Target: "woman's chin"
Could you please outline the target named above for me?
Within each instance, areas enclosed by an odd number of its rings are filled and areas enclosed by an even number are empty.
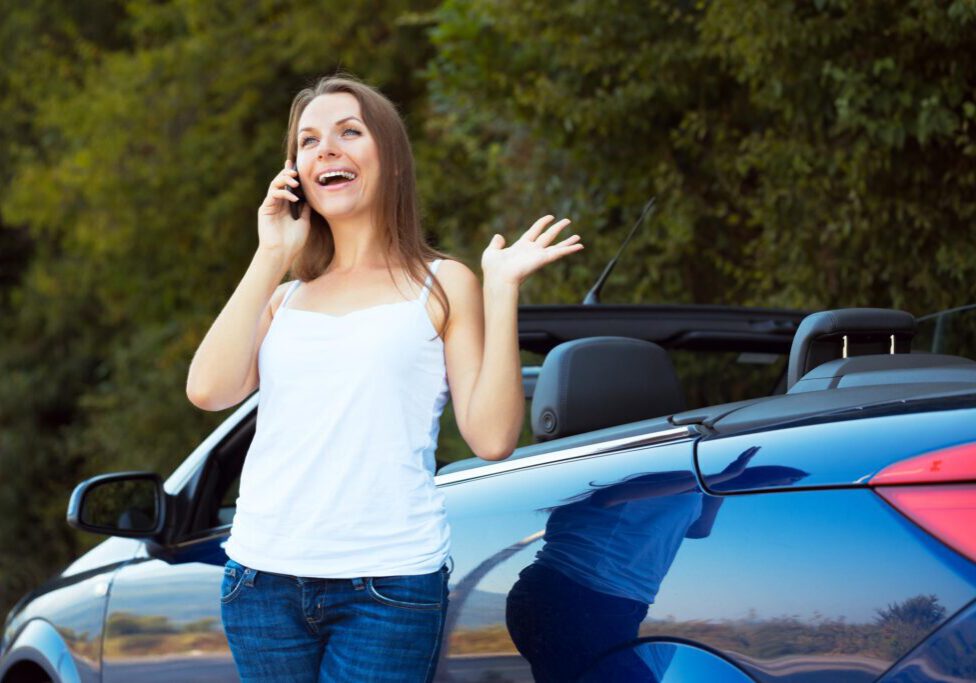
[[[358,216],[364,213],[365,209],[356,202],[329,202],[325,206],[317,207],[312,207],[330,223],[338,220],[347,220]]]

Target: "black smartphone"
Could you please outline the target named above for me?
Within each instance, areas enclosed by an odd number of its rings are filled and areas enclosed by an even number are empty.
[[[289,186],[289,190],[298,197],[299,201],[294,202],[290,202],[290,210],[292,218],[296,220],[300,218],[306,199],[299,179],[299,186]]]

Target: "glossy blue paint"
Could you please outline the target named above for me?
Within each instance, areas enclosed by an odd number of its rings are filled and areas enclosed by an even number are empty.
[[[707,538],[684,542],[641,628],[642,635],[682,638],[717,649],[762,681],[817,680],[872,681],[957,610],[976,597],[976,567],[903,518],[869,489],[849,489],[726,496]],[[902,613],[913,610],[923,615],[913,621]]]
[[[32,597],[8,623],[5,639],[9,647],[0,658],[0,672],[6,672],[9,666],[22,657],[50,663],[52,672],[58,672],[65,681],[78,681],[82,683],[96,683],[101,681],[101,635],[104,623],[104,611],[112,575],[117,569],[117,565],[110,565],[104,571],[96,570],[74,575],[70,577],[53,579],[35,591]]]
[[[754,679],[717,653],[682,642],[665,640],[661,641],[643,641],[616,651],[604,657],[580,677],[580,683],[605,683],[609,681],[625,681],[629,683],[678,683],[697,682],[720,683],[750,683]]]
[[[864,485],[872,476],[891,463],[944,447],[976,441],[976,408],[925,412],[909,415],[892,414],[836,421],[813,420],[756,432],[704,438],[697,445],[697,461],[706,489],[718,493],[744,492],[797,487],[846,486]],[[775,468],[792,468],[805,472],[806,476],[790,481],[774,480]],[[735,478],[722,477],[721,472],[738,459],[748,457],[748,466]]]
[[[447,680],[573,680],[580,669],[607,649],[637,638],[642,616],[675,555],[679,555],[703,498],[692,469],[692,441],[685,441],[577,459],[477,478],[443,487],[452,533],[452,555],[456,562],[450,584],[451,594],[445,629],[444,656],[437,674]]]
[[[976,681],[976,603],[972,603],[900,662],[886,675],[881,679],[881,683],[926,683],[937,682],[954,683],[960,681]]]
[[[872,682],[955,611],[976,597],[976,567],[915,526],[869,489],[797,490],[715,497],[683,484],[689,474],[690,444],[683,442],[510,472],[445,487],[456,562],[447,632],[464,657],[448,648],[442,670],[459,680],[472,669],[514,680],[531,680],[528,664],[568,658],[615,628],[620,636],[677,639],[716,650],[762,681],[835,680]],[[770,464],[749,475],[801,478],[804,472]],[[752,466],[749,457],[727,463],[721,476],[733,480]],[[897,616],[906,608],[922,612],[922,622],[902,624]],[[695,496],[701,513],[690,526],[681,509],[692,511]],[[641,604],[640,585],[652,586]],[[529,655],[514,658],[516,645]],[[498,639],[507,634],[514,640],[510,645]],[[623,515],[612,522],[614,509]]]
[[[62,636],[51,624],[42,619],[35,619],[27,623],[19,634],[12,650],[4,658],[0,666],[0,680],[16,666],[18,662],[28,660],[40,666],[60,683],[85,683],[98,680],[98,672],[91,665],[84,667],[85,677],[81,676],[71,649]],[[16,683],[16,678],[11,683]]]

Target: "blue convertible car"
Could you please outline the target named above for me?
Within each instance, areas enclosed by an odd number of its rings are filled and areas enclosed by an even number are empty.
[[[976,306],[922,318],[887,309],[846,309],[813,313],[740,307],[602,306],[522,306],[520,332],[531,432],[511,458],[494,463],[466,456],[443,430],[436,483],[445,493],[452,534],[450,597],[437,680],[446,682],[629,681],[907,682],[976,680],[976,360]],[[220,622],[220,601],[246,600],[251,585],[240,575],[223,584],[225,542],[235,510],[240,470],[255,428],[257,396],[253,394],[169,476],[132,472],[103,475],[78,484],[68,505],[68,523],[110,537],[21,600],[6,618],[0,650],[0,682],[235,681],[237,677]]]

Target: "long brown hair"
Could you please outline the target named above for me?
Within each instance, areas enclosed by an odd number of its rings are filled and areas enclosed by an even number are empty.
[[[428,260],[451,257],[433,248],[424,241],[420,220],[413,157],[405,126],[393,103],[376,89],[346,74],[321,77],[314,86],[299,91],[292,102],[287,133],[284,144],[287,159],[297,160],[297,136],[300,117],[309,103],[317,96],[335,93],[348,93],[358,100],[365,125],[376,142],[379,157],[380,175],[373,211],[374,222],[385,235],[387,249],[384,253],[388,272],[393,276],[388,255],[394,253],[411,278],[420,285],[428,274],[432,277],[432,290],[444,313],[444,321],[437,333],[442,337],[450,314],[450,305],[442,285],[426,264]],[[314,279],[324,272],[334,257],[334,238],[327,220],[312,209],[310,230],[305,245],[291,266],[290,273],[304,282]]]

